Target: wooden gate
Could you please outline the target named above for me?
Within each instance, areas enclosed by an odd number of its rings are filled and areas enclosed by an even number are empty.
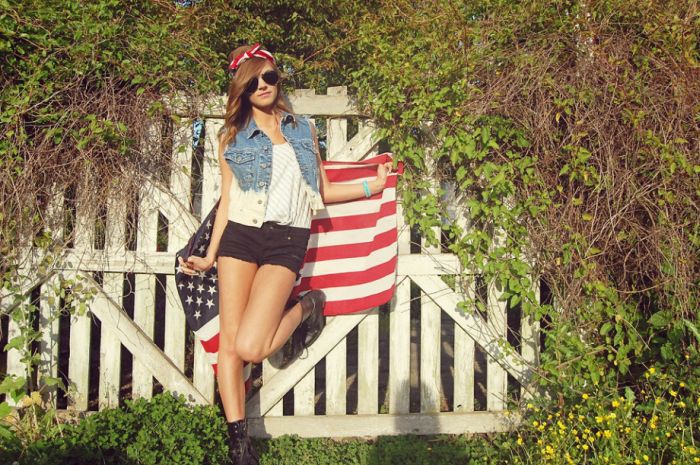
[[[357,314],[329,317],[324,332],[304,356],[285,369],[278,372],[267,361],[253,370],[255,385],[246,405],[254,436],[293,434],[309,437],[333,437],[504,431],[518,422],[518,415],[507,411],[516,401],[530,396],[528,383],[538,358],[539,326],[499,300],[499,288],[479,286],[478,276],[464,272],[455,256],[429,247],[404,224],[399,200],[399,256],[396,294],[388,305]],[[43,331],[39,372],[66,378],[70,384],[65,409],[80,412],[118,406],[125,397],[123,347],[131,364],[130,374],[131,397],[149,398],[160,389],[183,395],[197,404],[218,402],[211,361],[186,324],[174,280],[174,253],[180,249],[219,196],[220,182],[215,135],[222,124],[224,98],[218,98],[205,115],[203,152],[192,151],[192,123],[185,119],[173,136],[185,141],[183,150],[173,150],[174,167],[167,184],[155,181],[144,187],[137,213],[136,247],[129,247],[126,209],[117,192],[107,206],[103,246],[95,247],[96,219],[86,215],[77,197],[74,247],[64,250],[61,268],[47,278],[39,277],[30,249],[23,276],[23,289],[39,301],[39,326]],[[315,95],[313,91],[299,90],[289,97],[295,112],[326,120],[325,149],[329,160],[358,160],[376,154],[379,143],[369,121],[363,120],[350,103],[344,87],[329,88],[327,95]],[[53,319],[61,304],[55,285],[60,276],[90,282],[98,292],[85,314],[65,319]],[[473,295],[482,292],[487,312],[463,312],[459,306],[465,293]],[[25,369],[16,349],[1,353],[8,373],[23,374]],[[47,216],[57,218],[54,229],[58,234],[63,226],[65,199],[58,194]],[[3,343],[18,333],[18,324],[3,317],[7,333]],[[50,400],[59,406],[63,393],[48,389]],[[357,121],[356,133],[348,139],[348,126]],[[61,347],[61,331],[69,333],[68,344]],[[94,345],[99,338],[99,358]]]

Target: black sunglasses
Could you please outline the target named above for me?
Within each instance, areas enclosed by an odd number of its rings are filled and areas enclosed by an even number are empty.
[[[280,77],[276,70],[269,70],[262,74],[262,78],[264,82],[270,85],[276,85],[278,82]],[[245,89],[245,94],[253,94],[257,90],[259,82],[257,76],[250,80]]]

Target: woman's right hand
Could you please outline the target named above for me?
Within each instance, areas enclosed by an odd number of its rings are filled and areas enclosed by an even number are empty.
[[[205,272],[209,270],[213,265],[215,261],[215,258],[209,257],[189,256],[186,261],[182,257],[178,257],[179,262],[182,270],[185,274],[192,276],[196,275],[200,272]]]

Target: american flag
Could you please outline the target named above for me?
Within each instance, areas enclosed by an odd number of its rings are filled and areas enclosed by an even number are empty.
[[[403,171],[400,163],[399,169],[388,176],[385,189],[379,194],[342,203],[330,204],[313,216],[311,224],[311,235],[299,278],[294,286],[290,300],[295,300],[299,293],[312,289],[323,289],[327,297],[325,315],[340,315],[366,310],[386,303],[394,293],[397,259],[396,192],[397,176]],[[195,276],[189,276],[180,269],[177,257],[185,259],[191,255],[204,255],[208,246],[218,205],[218,201],[188,243],[176,256],[176,281],[186,318],[209,357],[215,373],[218,348],[219,325],[217,273],[216,266]],[[358,162],[343,162],[323,161],[330,183],[355,183],[376,178],[377,165],[392,160],[390,154],[386,153]],[[251,388],[250,364],[245,364],[246,391]]]

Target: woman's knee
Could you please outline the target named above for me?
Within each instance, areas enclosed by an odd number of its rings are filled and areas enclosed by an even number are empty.
[[[241,335],[236,338],[235,345],[235,351],[242,359],[252,363],[260,363],[265,359],[267,355],[264,351],[263,347],[252,338]]]

